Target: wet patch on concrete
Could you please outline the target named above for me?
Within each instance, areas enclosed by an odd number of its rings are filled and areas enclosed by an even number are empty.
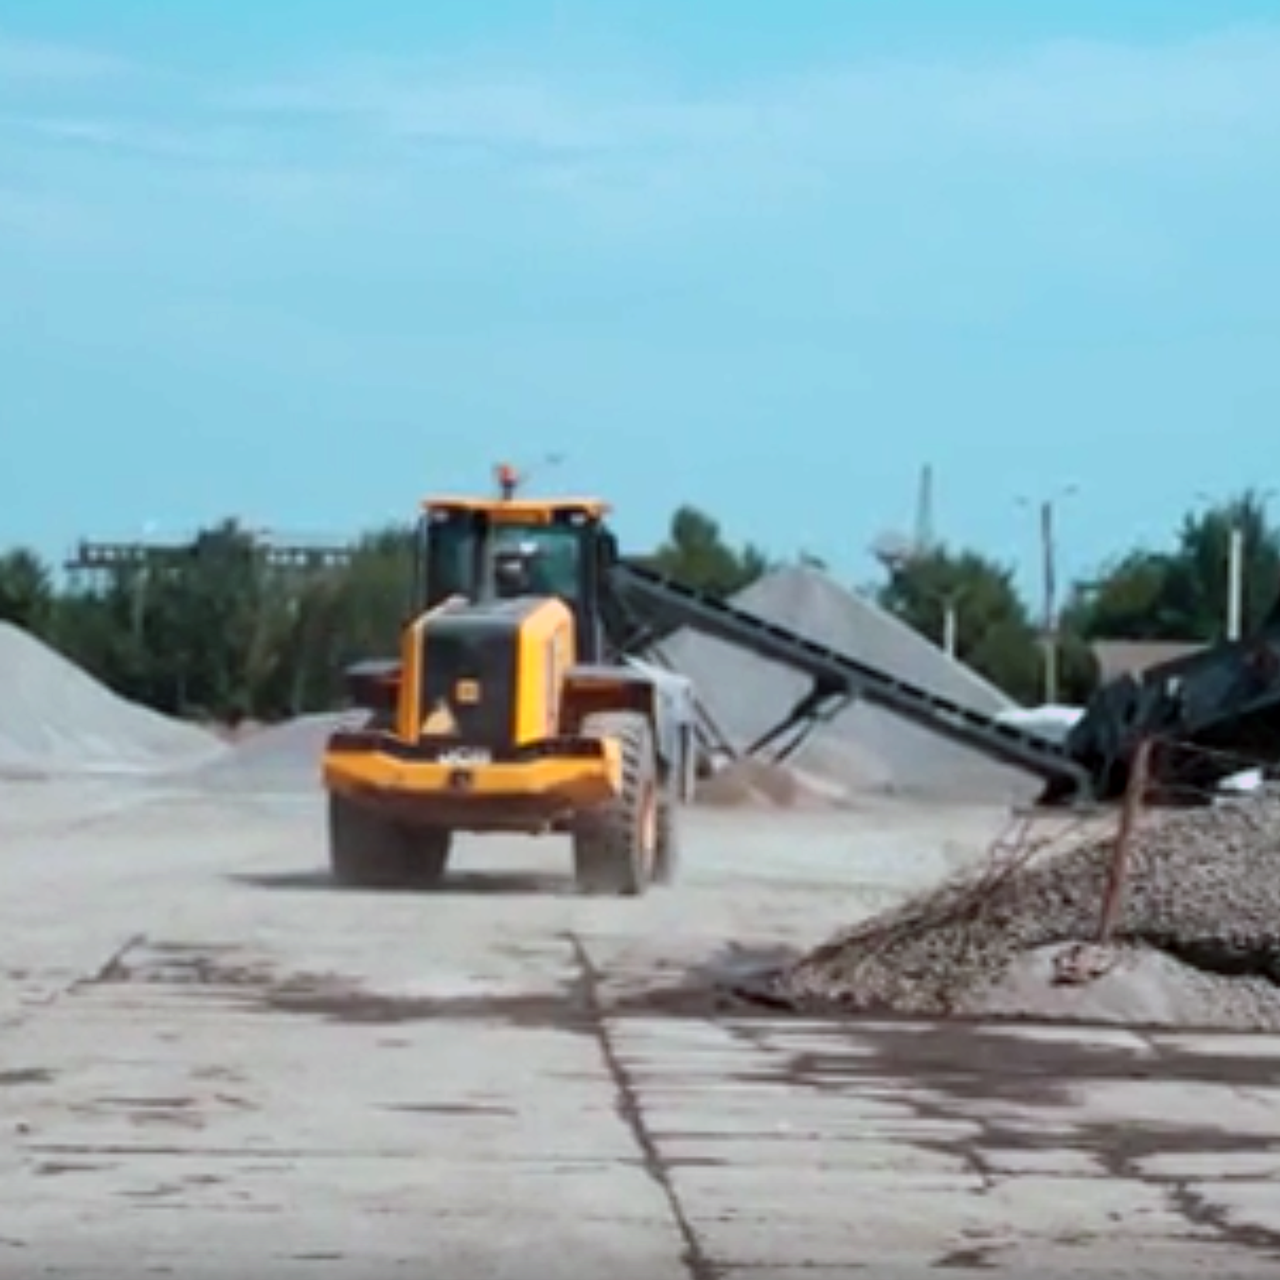
[[[1235,1221],[1222,1206],[1211,1201],[1183,1182],[1171,1185],[1169,1196],[1171,1204],[1188,1224],[1212,1232],[1215,1240],[1249,1250],[1280,1263],[1280,1232],[1257,1225]]]
[[[182,945],[138,939],[116,956],[108,967],[81,986],[136,985],[187,988],[194,997],[217,999],[220,1008],[310,1017],[343,1025],[392,1026],[436,1019],[497,1021],[516,1026],[575,1029],[589,1016],[571,981],[544,994],[485,995],[461,997],[404,995],[378,992],[338,973],[282,973],[269,959],[232,947]]]
[[[1000,1269],[998,1254],[1006,1246],[998,1245],[980,1245],[957,1249],[949,1252],[936,1259],[930,1264],[933,1269],[946,1270],[986,1271]]]
[[[165,1111],[190,1109],[196,1105],[196,1100],[192,1098],[113,1097],[103,1097],[95,1100],[95,1105],[122,1108],[129,1110],[158,1110]]]
[[[119,1167],[116,1163],[93,1163],[70,1161],[44,1161],[36,1164],[32,1170],[34,1175],[40,1177],[54,1177],[77,1173],[96,1173],[113,1171]]]
[[[398,1104],[384,1104],[380,1109],[396,1113],[447,1116],[481,1116],[510,1117],[518,1114],[517,1110],[510,1107],[484,1104],[452,1103],[402,1103]]]
[[[125,1189],[115,1192],[116,1197],[121,1199],[146,1201],[153,1200],[166,1200],[183,1194],[187,1189],[182,1183],[172,1183],[170,1184],[160,1184],[150,1188]],[[182,1208],[190,1207],[183,1203]]]
[[[564,874],[454,871],[428,891],[431,897],[466,896],[518,896],[563,897],[577,896],[571,878]],[[328,892],[347,896],[363,894],[423,896],[423,889],[412,886],[390,886],[383,888],[355,888],[337,884],[325,869],[307,869],[269,873],[234,873],[225,877],[230,883],[257,889],[284,892]]]
[[[825,1023],[817,1019],[809,1025],[825,1028],[832,1041],[831,1051],[810,1051],[793,1054],[778,1077],[786,1082],[838,1088],[873,1077],[907,1079],[954,1098],[975,1101],[1001,1100],[1033,1106],[1062,1106],[1072,1100],[1078,1082],[1149,1081],[1168,1083],[1207,1083],[1241,1088],[1274,1088],[1280,1058],[1248,1051],[1252,1036],[1218,1036],[1215,1041],[1220,1047],[1238,1039],[1244,1052],[1199,1053],[1175,1044],[1140,1041],[1141,1048],[1055,1035],[1050,1039],[1014,1034],[1001,1027],[946,1023]]]
[[[293,979],[268,987],[259,993],[258,1004],[263,1011],[313,1017],[345,1025],[395,1025],[432,1020],[494,1021],[517,1027],[557,1027],[568,1031],[585,1027],[587,1012],[576,1005],[571,992],[561,994],[458,997],[404,996],[377,993],[337,976],[321,976],[313,978]]]
[[[341,1024],[391,1026],[431,1020],[486,1021],[516,1026],[591,1032],[596,1015],[618,1020],[655,1017],[774,1024],[798,1012],[770,995],[770,973],[776,973],[781,951],[730,946],[671,976],[644,982],[631,975],[613,991],[611,975],[603,974],[593,1002],[585,1000],[580,980],[572,978],[541,992],[497,992],[474,995],[425,995],[379,992],[341,973],[282,972],[270,959],[229,944],[181,944],[134,939],[87,986],[128,983],[181,986],[198,995],[216,996],[223,1007],[307,1016]],[[1017,1018],[949,1018],[941,1022],[902,1015],[860,1014],[826,1010],[806,1013],[794,1020],[877,1042],[888,1067],[895,1056],[904,1056],[903,1070],[958,1071],[957,1080],[976,1073],[988,1083],[997,1078],[1024,1090],[1031,1079],[1041,1079],[1043,1089],[1062,1088],[1076,1070],[1110,1072],[1118,1078],[1200,1079],[1200,1055],[1162,1052],[1158,1060],[1136,1060],[1131,1053],[1063,1039],[1046,1046],[1013,1033],[1047,1026],[1069,1032],[1131,1032],[1149,1036],[1194,1035],[1194,1029],[1062,1022]],[[1215,1080],[1262,1087],[1271,1083],[1270,1058],[1213,1054]],[[1215,1041],[1256,1038],[1256,1033],[1209,1030]],[[560,939],[571,961],[578,941],[568,934]],[[821,1075],[823,1061],[808,1065],[809,1075]]]
[[[97,974],[80,985],[95,986],[126,984],[144,984],[228,988],[257,988],[270,983],[275,975],[269,964],[246,957],[242,949],[230,944],[183,944],[152,940],[140,935],[121,948]]]
[[[1280,1153],[1280,1135],[1233,1132],[1212,1125],[1194,1126],[1091,1125],[1072,1121],[1070,1135],[1049,1123],[1036,1129],[983,1119],[978,1104],[1000,1104],[1039,1111],[1049,1121],[1054,1111],[1072,1106],[1085,1085],[1142,1081],[1164,1084],[1208,1084],[1239,1089],[1276,1087],[1276,1058],[1254,1053],[1198,1053],[1176,1045],[1130,1047],[1054,1037],[1051,1041],[950,1024],[877,1025],[826,1027],[810,1023],[808,1037],[831,1036],[831,1049],[774,1054],[777,1066],[734,1074],[735,1082],[853,1093],[903,1086],[901,1101],[915,1110],[921,1119],[981,1125],[981,1146],[1010,1151],[1059,1151],[1072,1146],[1107,1157],[1102,1163],[1118,1176],[1134,1176],[1137,1163],[1173,1150],[1201,1154]],[[737,1025],[734,1033],[768,1048],[768,1039],[752,1035],[750,1025]]]
[[[1232,1220],[1225,1210],[1194,1191],[1187,1177],[1153,1174],[1146,1162],[1171,1155],[1231,1157],[1256,1154],[1280,1156],[1280,1135],[1231,1130],[1208,1123],[1090,1122],[1068,1112],[1088,1085],[1141,1081],[1170,1085],[1210,1084],[1239,1090],[1275,1088],[1277,1058],[1248,1051],[1252,1036],[1216,1037],[1217,1053],[1199,1053],[1178,1045],[1100,1043],[1055,1036],[1050,1040],[955,1024],[899,1026],[880,1023],[836,1028],[810,1024],[806,1038],[832,1037],[832,1049],[775,1053],[777,1068],[735,1074],[734,1081],[857,1095],[892,1090],[893,1100],[935,1131],[958,1135],[910,1139],[913,1146],[958,1158],[989,1186],[1000,1176],[992,1166],[999,1153],[1075,1154],[1086,1157],[1098,1176],[1161,1186],[1172,1209],[1206,1241],[1249,1250],[1280,1261],[1280,1232]],[[1000,1106],[1039,1114],[1038,1122],[1022,1124],[999,1115]],[[767,1051],[769,1041],[742,1024],[736,1031]],[[1242,1042],[1239,1055],[1222,1051],[1232,1038]],[[978,1268],[953,1256],[948,1266]],[[1231,1182],[1233,1174],[1212,1179]]]
[[[49,1084],[53,1083],[55,1077],[53,1072],[44,1068],[23,1068],[0,1071],[0,1088],[15,1088],[29,1086]]]

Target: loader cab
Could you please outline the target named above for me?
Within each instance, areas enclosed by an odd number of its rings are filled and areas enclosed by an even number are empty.
[[[563,600],[575,616],[579,659],[588,663],[602,660],[606,649],[601,608],[605,579],[618,554],[616,540],[603,521],[608,508],[599,501],[567,499],[532,501],[513,500],[435,499],[427,501],[418,532],[415,612],[422,612],[457,594],[477,603],[521,596],[555,596]]]

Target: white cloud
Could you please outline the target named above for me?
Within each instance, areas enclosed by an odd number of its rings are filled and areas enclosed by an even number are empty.
[[[26,83],[73,82],[111,78],[128,75],[133,69],[130,63],[116,56],[70,44],[24,39],[0,32],[0,83],[10,88]]]
[[[1259,27],[1162,47],[1057,42],[995,60],[960,62],[880,61],[813,71],[712,99],[611,97],[532,74],[496,78],[430,62],[365,64],[236,91],[221,98],[222,106],[269,121],[283,119],[353,123],[386,140],[528,149],[557,155],[620,152],[764,153],[819,152],[829,157],[901,158],[903,146],[1024,152],[1030,148],[1081,159],[1179,151],[1224,151],[1280,133],[1280,27]]]
[[[540,190],[568,192],[596,178],[608,191],[676,178],[705,189],[727,182],[790,186],[798,192],[822,192],[827,178],[855,166],[886,164],[902,172],[955,161],[1020,160],[1079,163],[1129,161],[1138,164],[1256,158],[1258,144],[1280,142],[1280,29],[1280,25],[1227,31],[1211,37],[1161,46],[1060,42],[970,61],[871,60],[807,70],[711,96],[693,97],[637,88],[637,81],[580,80],[530,69],[500,71],[455,60],[366,59],[255,84],[190,82],[89,50],[0,37],[0,83],[11,113],[53,140],[181,158],[270,159],[299,146],[338,165],[348,158],[372,155],[421,163],[435,154],[462,153],[535,178]],[[109,96],[38,111],[22,97],[23,85],[127,75],[151,87],[125,116]]]
[[[0,187],[0,232],[11,239],[41,244],[61,250],[100,248],[99,231],[95,218],[82,204],[54,196],[38,194],[16,187]]]
[[[267,209],[275,202],[316,223],[362,210],[390,220],[411,206],[446,220],[478,205],[493,210],[524,199],[521,217],[574,218],[578,227],[657,241],[674,229],[728,228],[779,212],[855,206],[873,222],[895,223],[907,201],[917,222],[925,205],[955,200],[1009,222],[1018,236],[1036,238],[1032,223],[1055,205],[1075,209],[1073,234],[1089,256],[1093,244],[1141,245],[1154,191],[1126,208],[1126,186],[1153,175],[1223,174],[1256,187],[1269,181],[1265,159],[1280,143],[1280,24],[1163,45],[1056,42],[980,59],[865,60],[805,69],[701,96],[678,94],[627,69],[612,79],[594,67],[586,77],[458,59],[358,59],[254,82],[187,79],[73,49],[0,40],[0,91],[7,90],[9,113],[0,123],[13,137],[165,162],[177,182],[191,165],[217,166],[222,197]],[[131,75],[127,102],[112,92],[81,91],[73,104],[3,83],[4,68],[16,59],[34,74]],[[309,207],[306,192],[322,187],[329,195]],[[1091,193],[1080,179],[1096,172],[1102,181]]]
[[[160,158],[187,160],[211,159],[219,157],[234,158],[237,153],[229,137],[205,130],[185,130],[154,123],[150,120],[108,116],[32,116],[0,116],[0,128],[27,135],[39,141],[59,143],[102,151],[135,153]]]
[[[659,146],[671,147],[740,136],[751,112],[735,103],[717,103],[601,101],[534,74],[501,78],[482,72],[465,75],[427,63],[349,69],[230,92],[217,100],[225,109],[264,120],[308,120],[317,125],[339,121],[352,122],[387,139],[405,142],[480,146],[504,150],[521,147],[544,153],[577,154]]]

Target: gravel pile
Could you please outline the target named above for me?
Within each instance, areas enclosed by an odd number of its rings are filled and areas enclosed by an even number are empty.
[[[776,994],[805,1009],[836,1006],[849,1011],[933,1016],[1007,1015],[1280,1030],[1280,803],[1274,795],[1259,795],[1206,809],[1149,815],[1135,836],[1108,972],[1083,985],[1054,985],[1054,963],[1068,943],[1094,941],[1114,847],[1113,833],[1058,852],[1007,856],[858,926],[812,952],[776,980]]]
[[[147,773],[177,769],[217,757],[225,748],[213,735],[196,726],[177,721],[122,698],[73,663],[22,629],[0,622],[0,773],[28,776],[93,772]]]
[[[257,730],[232,746],[216,760],[194,772],[190,779],[191,785],[203,790],[286,794],[314,792],[321,786],[321,771],[325,745],[331,733],[351,718],[347,712],[333,712],[308,715]]]
[[[832,783],[852,799],[872,792],[981,803],[1016,803],[1031,800],[1041,788],[1039,781],[868,703],[855,703],[816,730],[788,762],[795,772]],[[999,690],[902,623],[817,569],[794,565],[770,574],[734,597],[735,606],[975,710],[993,715],[1013,709],[1015,704]],[[665,640],[658,657],[690,679],[709,712],[737,746],[744,747],[781,720],[810,688],[809,680],[789,669],[688,629]]]

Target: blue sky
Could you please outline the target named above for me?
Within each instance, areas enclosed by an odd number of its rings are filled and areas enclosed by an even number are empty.
[[[708,507],[732,534],[786,553],[808,547],[859,581],[873,572],[866,546],[885,528],[909,525],[920,465],[935,467],[937,532],[1015,563],[1034,586],[1036,524],[1018,500],[1079,486],[1059,511],[1063,570],[1086,573],[1114,548],[1163,538],[1197,496],[1271,484],[1280,468],[1280,19],[1274,3],[1095,0],[978,1],[762,0],[435,0],[430,4],[279,0],[269,6],[190,0],[0,0],[0,542],[26,541],[57,557],[77,537],[179,531],[230,513],[285,532],[339,535],[410,511],[425,491],[487,486],[492,461],[565,455],[541,484],[608,495],[626,545],[652,542],[679,501]]]

